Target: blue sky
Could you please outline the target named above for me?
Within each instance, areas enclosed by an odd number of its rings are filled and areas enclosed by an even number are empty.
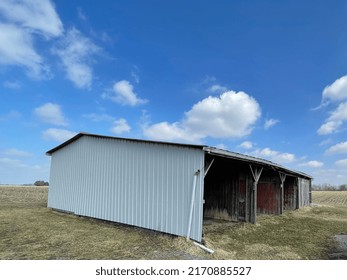
[[[347,2],[334,0],[324,1],[194,1],[97,1],[1,0],[0,5],[0,92],[1,100],[0,123],[0,184],[25,183],[49,179],[50,158],[44,153],[80,131],[122,137],[204,144],[263,158],[312,175],[316,184],[328,183],[337,185],[347,183]]]

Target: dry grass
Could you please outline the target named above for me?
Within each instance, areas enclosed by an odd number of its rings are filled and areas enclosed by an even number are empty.
[[[347,207],[340,209],[329,207],[310,207],[308,208],[286,212],[281,216],[273,216],[267,215],[259,216],[257,225],[247,224],[249,223],[239,224],[227,223],[214,229],[206,234],[207,245],[217,250],[213,257],[217,259],[223,258],[224,259],[327,259],[329,251],[333,250],[335,243],[332,237],[339,233],[347,232]]]
[[[47,200],[47,187],[0,187],[0,259],[198,259],[202,258],[225,259],[326,259],[328,251],[332,249],[334,242],[332,236],[339,233],[347,232],[347,206],[337,206],[308,207],[300,210],[286,212],[281,216],[259,216],[257,225],[242,223],[220,222],[206,225],[204,238],[207,246],[215,250],[215,254],[210,255],[188,242],[183,237],[176,237],[134,227],[111,223],[59,213],[46,208]]]
[[[206,237],[207,245],[217,250],[213,258],[234,259],[327,259],[329,251],[332,251],[336,243],[332,236],[343,233],[347,235],[347,204],[343,203],[345,200],[347,192],[319,192],[318,196],[320,200],[318,201],[316,191],[313,194],[313,202],[318,204],[322,201],[329,201],[329,205],[317,207],[308,207],[293,211],[286,211],[282,216],[274,216],[266,215],[258,216],[257,225],[245,223],[233,223],[229,222],[221,223],[217,223],[212,226],[206,226]]]
[[[179,238],[148,230],[86,218],[60,213],[46,208],[47,202],[47,187],[0,187],[0,259],[190,259],[203,258],[207,256],[203,251],[192,244],[186,242],[184,238]]]

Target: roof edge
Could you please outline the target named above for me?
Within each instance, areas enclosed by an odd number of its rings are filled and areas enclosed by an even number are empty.
[[[84,136],[94,137],[99,138],[108,139],[123,140],[137,142],[145,143],[160,144],[170,145],[177,146],[188,147],[202,149],[207,146],[204,145],[180,143],[150,140],[131,138],[127,138],[110,136],[95,134],[84,132],[80,132],[71,138],[57,146],[46,152],[46,155],[50,156],[55,152],[59,150],[73,142]]]
[[[313,179],[313,177],[305,173],[287,168],[281,165],[268,160],[247,155],[237,153],[212,147],[205,146],[203,149],[206,153],[218,156],[235,159],[247,162],[264,166],[268,166],[277,169],[282,172],[294,175],[300,175],[301,177],[305,177],[311,179]]]
[[[51,156],[55,152],[63,148],[71,143],[76,141],[80,138],[85,136],[89,137],[93,137],[107,139],[123,140],[128,141],[145,143],[160,144],[177,146],[195,148],[200,149],[206,153],[211,154],[217,156],[230,158],[264,166],[267,166],[278,169],[278,171],[282,171],[289,174],[295,175],[299,175],[306,178],[313,179],[313,177],[309,175],[302,172],[292,170],[273,162],[263,159],[247,155],[237,153],[212,147],[204,145],[192,144],[188,144],[171,142],[148,140],[132,138],[128,138],[109,136],[95,134],[84,132],[80,132],[71,138],[57,146],[46,152],[46,155]]]

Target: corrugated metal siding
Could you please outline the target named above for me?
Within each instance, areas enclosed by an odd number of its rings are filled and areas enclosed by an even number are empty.
[[[302,178],[298,178],[298,200],[299,208],[302,207],[309,206],[310,204],[310,187],[311,181],[307,179]]]
[[[144,142],[132,142],[131,140],[113,139],[84,136],[52,154],[51,165],[50,185],[48,199],[48,207],[69,211],[79,215],[86,216],[128,224],[186,237],[187,231],[194,174],[198,169],[202,171],[198,176],[195,197],[195,203],[190,238],[201,242],[203,211],[203,175],[204,153],[201,149]]]

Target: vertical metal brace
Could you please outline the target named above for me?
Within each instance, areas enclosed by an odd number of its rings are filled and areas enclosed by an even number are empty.
[[[192,190],[191,201],[189,217],[188,227],[187,234],[187,240],[190,240],[190,236],[192,220],[194,205],[195,200],[195,196],[197,180],[197,176],[199,175],[200,171],[201,170],[197,170],[194,175],[193,185]]]

